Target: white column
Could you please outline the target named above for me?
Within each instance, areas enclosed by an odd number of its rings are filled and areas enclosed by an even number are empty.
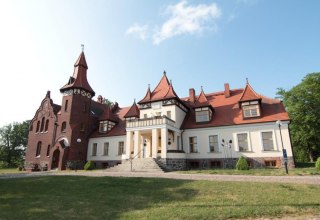
[[[126,158],[129,159],[131,154],[132,138],[132,133],[131,131],[127,131],[126,140]]]
[[[158,130],[156,129],[152,129],[152,156],[153,158],[157,158],[157,153],[158,141],[159,137],[158,134]]]
[[[139,156],[136,156],[140,149],[139,150],[140,146],[140,131],[135,131],[134,134],[134,156],[139,157],[141,156],[137,155]]]
[[[167,128],[161,128],[161,158],[166,158],[167,145],[168,139],[168,135]]]

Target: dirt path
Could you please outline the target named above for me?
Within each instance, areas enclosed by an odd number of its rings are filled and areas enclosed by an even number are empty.
[[[73,175],[82,176],[87,176],[98,177],[102,176],[125,177],[135,177],[158,178],[180,179],[187,180],[198,180],[221,181],[228,181],[251,182],[267,182],[286,183],[307,184],[320,185],[320,176],[263,176],[229,175],[224,175],[202,174],[183,174],[174,172],[164,173],[157,173],[135,172],[116,172],[94,171],[79,171],[77,172],[63,171],[61,172],[44,172],[28,173],[6,174],[0,174],[0,179],[17,178],[30,177],[43,176],[64,175],[75,176]]]

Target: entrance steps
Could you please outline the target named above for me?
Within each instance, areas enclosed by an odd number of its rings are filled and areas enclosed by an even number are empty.
[[[164,171],[153,158],[136,158],[132,160],[127,160],[122,163],[112,167],[106,169],[107,172],[132,172],[130,171],[137,172],[145,172],[160,173],[164,173]]]

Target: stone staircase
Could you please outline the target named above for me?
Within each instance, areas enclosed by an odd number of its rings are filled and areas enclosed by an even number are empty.
[[[159,165],[153,158],[136,158],[132,160],[132,172],[145,172],[160,173],[164,173],[164,169],[161,167]],[[131,172],[131,161],[129,160],[127,160],[120,164],[106,169],[106,172]]]

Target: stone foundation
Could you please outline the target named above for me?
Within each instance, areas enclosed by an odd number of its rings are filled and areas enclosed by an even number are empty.
[[[120,164],[121,164],[121,161],[119,160],[110,160],[106,161],[93,161],[95,164],[95,168],[100,169],[104,169],[115,166],[115,165]]]

